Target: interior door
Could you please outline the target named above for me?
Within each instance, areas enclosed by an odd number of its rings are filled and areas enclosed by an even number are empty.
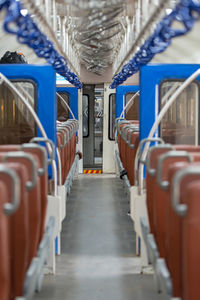
[[[94,90],[95,86],[93,85],[84,85],[83,88],[82,105],[83,125],[83,168],[92,168],[94,165],[94,120]]]
[[[104,106],[104,87],[102,83],[97,85],[84,85],[83,90],[82,104],[83,124],[83,164],[84,168],[98,169],[102,169],[103,157],[103,122],[104,110],[103,112]]]

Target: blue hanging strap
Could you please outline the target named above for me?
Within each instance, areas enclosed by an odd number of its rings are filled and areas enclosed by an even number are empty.
[[[11,34],[15,34],[19,43],[25,44],[32,48],[35,53],[38,57],[45,58],[48,63],[55,69],[55,71],[61,75],[78,88],[82,88],[82,84],[77,76],[72,72],[68,68],[66,59],[58,53],[54,46],[52,42],[48,40],[46,36],[40,31],[38,27],[34,22],[29,14],[25,16],[21,15],[22,6],[20,2],[16,0],[0,0],[0,10],[5,8],[7,11],[3,26],[6,32]]]
[[[109,88],[115,88],[122,83],[128,78],[140,70],[141,66],[143,66],[150,62],[155,55],[164,51],[171,43],[171,39],[185,34],[190,31],[193,27],[196,21],[200,19],[200,5],[197,1],[193,0],[181,0],[176,6],[174,10],[168,15],[164,17],[160,23],[157,26],[152,36],[148,38],[145,42],[141,47],[139,51],[137,51],[134,57],[124,66],[123,66],[121,71],[113,77],[113,81]],[[173,28],[174,22],[178,22],[182,25],[182,29],[177,29]]]

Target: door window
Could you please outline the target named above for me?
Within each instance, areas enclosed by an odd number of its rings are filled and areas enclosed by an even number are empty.
[[[199,104],[199,85],[197,82],[193,82],[183,91],[171,106],[166,113],[160,125],[160,135],[166,143],[177,144],[198,144],[198,126]],[[169,99],[172,93],[181,85],[182,81],[163,81],[160,86],[160,110],[164,106]]]
[[[62,122],[63,121],[67,121],[69,118],[69,110],[67,109],[66,108],[65,104],[62,102],[65,101],[68,105],[68,106],[70,105],[69,94],[65,92],[59,92],[59,95],[62,97],[63,101],[57,96],[57,120]]]
[[[125,112],[125,118],[128,120],[139,120],[139,95],[138,95],[132,100],[134,101],[131,101],[127,108]],[[127,104],[131,98],[133,98],[136,93],[127,93],[125,96],[125,105],[127,105]]]
[[[103,87],[100,87],[96,86],[95,89],[94,109],[94,134],[95,144],[94,142],[95,147],[94,152],[94,164],[97,165],[102,164],[103,146],[103,103],[104,91]]]
[[[0,86],[0,144],[20,144],[30,142],[28,141],[36,135],[36,129],[35,122],[32,116],[25,105],[17,95],[8,88],[6,84],[2,83]],[[36,110],[35,91],[35,85],[31,82],[26,81],[20,82],[13,82],[16,87],[17,88],[21,87],[20,91],[32,107]],[[27,94],[31,96],[33,100],[30,100]]]

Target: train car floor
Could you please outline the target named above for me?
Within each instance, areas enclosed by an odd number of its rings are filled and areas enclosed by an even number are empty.
[[[122,182],[113,175],[81,175],[74,183],[69,197],[67,203],[67,216],[63,224],[62,239],[62,254],[57,257],[57,262],[56,275],[45,275],[43,285],[41,292],[34,297],[34,300],[125,300],[163,300],[164,298],[155,292],[152,275],[145,275],[139,274],[139,259],[135,254],[135,235],[133,229],[133,224],[130,218],[127,214],[129,207],[128,202],[124,194],[122,186]]]

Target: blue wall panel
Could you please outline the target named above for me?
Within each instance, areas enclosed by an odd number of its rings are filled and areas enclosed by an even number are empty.
[[[56,129],[57,107],[55,98],[56,94],[56,86],[55,82],[56,79],[54,70],[50,65],[40,66],[24,64],[15,64],[5,65],[1,64],[0,67],[0,72],[5,75],[8,79],[13,80],[29,80],[33,81],[36,85],[37,110],[37,114],[47,134],[48,138],[52,140],[56,146],[57,142],[56,137]],[[39,130],[37,130],[38,136],[41,136]],[[51,176],[51,170],[50,173]]]
[[[139,88],[139,86],[127,86],[123,85],[125,86],[118,86],[116,89],[116,118],[119,118],[122,112],[124,105],[124,96],[128,93],[134,93],[138,92]]]
[[[194,64],[164,64],[160,65],[148,65],[141,68],[140,77],[140,86],[141,90],[140,95],[139,114],[140,120],[140,140],[141,140],[147,137],[156,118],[157,113],[156,112],[156,105],[155,101],[156,97],[156,89],[158,93],[158,89],[159,85],[163,80],[177,79],[181,79],[185,80],[200,67],[200,65]],[[200,81],[200,76],[196,79]]]
[[[76,119],[78,120],[78,88],[74,87],[57,87],[56,90],[57,92],[64,93],[68,93],[70,97],[70,107]],[[70,118],[72,118],[72,116],[70,113]]]

